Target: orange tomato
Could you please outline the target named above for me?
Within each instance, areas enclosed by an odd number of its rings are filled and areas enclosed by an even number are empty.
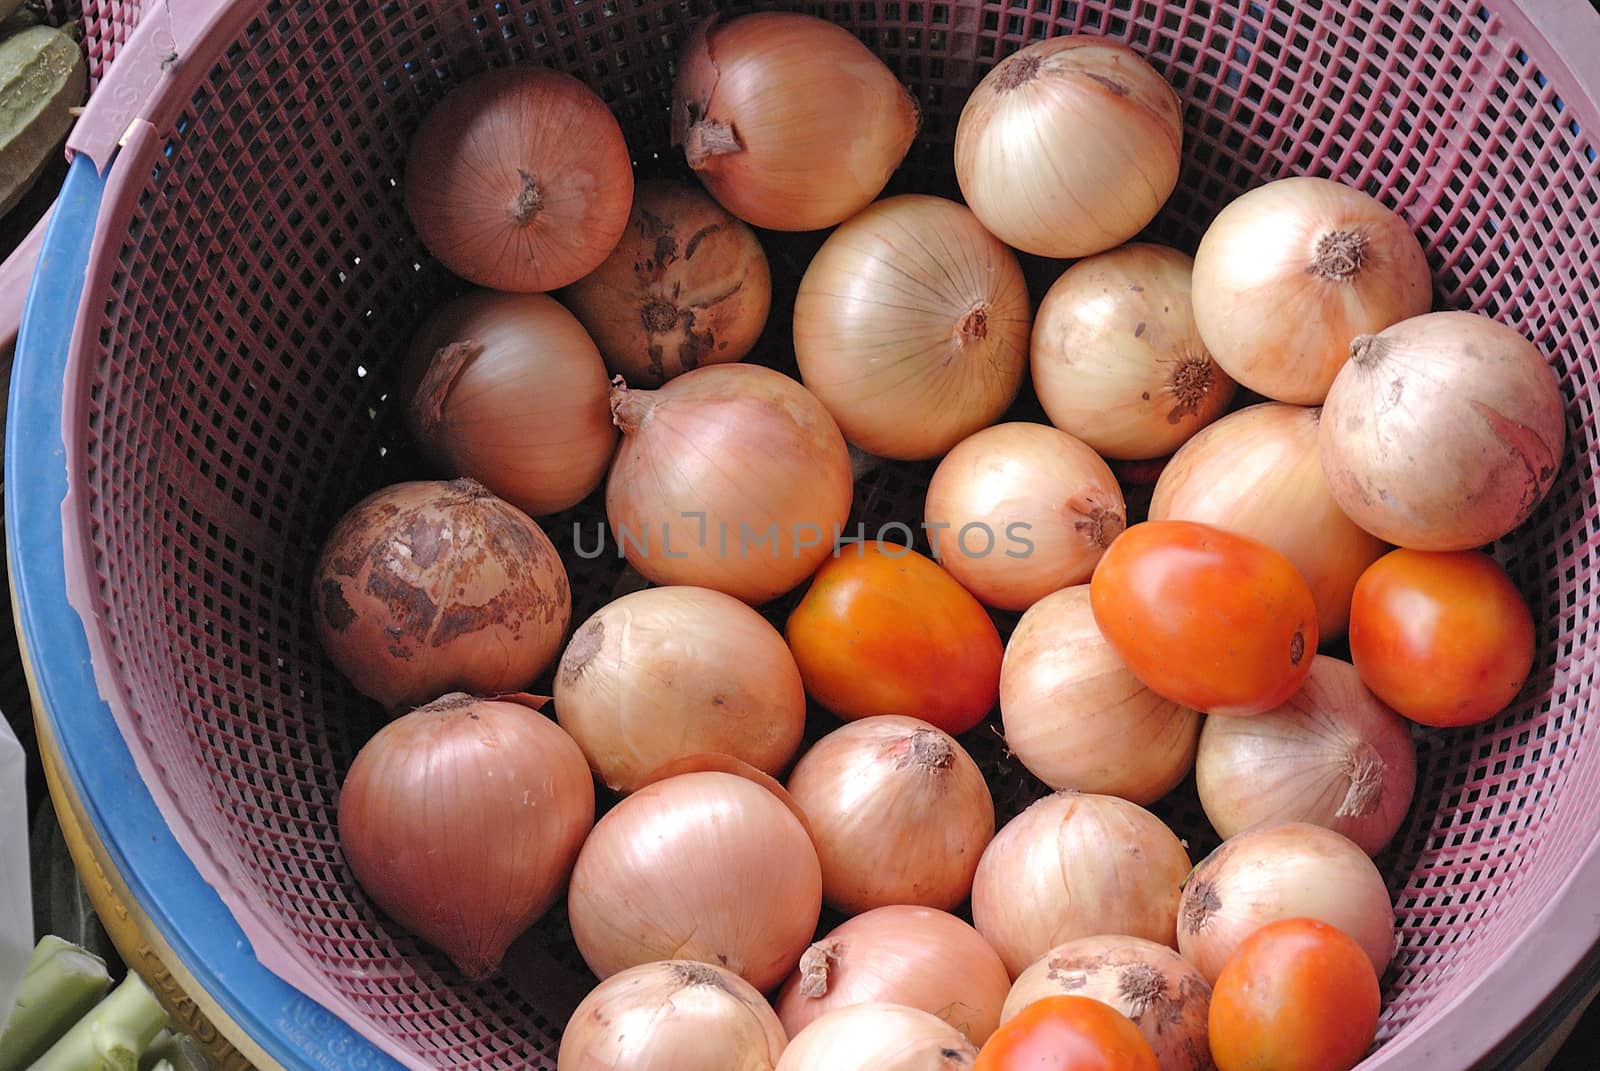
[[[1030,1005],[998,1028],[982,1046],[972,1071],[1160,1071],[1154,1050],[1132,1021],[1111,1006],[1083,996],[1066,995],[1047,997]]]
[[[1295,693],[1308,675],[1319,643],[1317,611],[1309,587],[1295,566],[1281,553],[1259,541],[1206,524],[1183,521],[1152,521],[1130,527],[1110,545],[1094,571],[1090,590],[1093,615],[1103,634],[1134,675],[1162,697],[1207,713],[1245,717],[1278,707]]]
[[[985,608],[941,566],[911,549],[875,541],[846,545],[815,574],[810,587],[787,621],[786,636],[808,693],[827,709],[848,720],[890,714],[917,717],[955,736],[976,726],[996,704],[1003,644]]]
[[[1364,572],[1354,589],[1349,639],[1355,668],[1368,688],[1402,715],[1427,725],[1452,727],[1476,724],[1501,712],[1520,691],[1531,670],[1535,652],[1534,623],[1528,606],[1500,565],[1480,551],[1430,552],[1401,549],[1386,554]]]
[[[1210,1046],[1218,1071],[1349,1071],[1359,1063],[1375,1038],[1380,1008],[1380,987],[1372,962],[1357,942],[1333,926],[1313,919],[1297,918],[1269,922],[1244,941],[1225,964],[1213,990],[1209,1014]]]

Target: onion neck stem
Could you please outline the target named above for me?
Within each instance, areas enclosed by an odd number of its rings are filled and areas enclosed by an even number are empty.
[[[655,392],[626,387],[623,376],[614,377],[610,400],[613,424],[625,434],[637,431],[647,419],[656,406]]]
[[[525,226],[532,222],[542,209],[543,205],[542,193],[535,177],[525,170],[519,168],[518,173],[523,183],[520,190],[509,206],[509,215],[519,225]]]
[[[713,158],[743,151],[743,147],[730,124],[718,120],[701,119],[688,129],[684,144],[686,160],[691,169],[699,170]]]

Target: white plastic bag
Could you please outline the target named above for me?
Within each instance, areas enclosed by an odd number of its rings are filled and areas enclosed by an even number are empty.
[[[31,890],[28,843],[28,812],[25,788],[25,758],[23,750],[6,720],[0,716],[0,1030],[4,1029],[15,1001],[18,984],[28,964],[33,945]]]

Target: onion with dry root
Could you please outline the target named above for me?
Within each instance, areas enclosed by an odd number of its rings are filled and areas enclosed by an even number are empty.
[[[910,717],[887,715],[857,720],[823,737],[800,758],[786,787],[808,818],[822,867],[824,902],[847,914],[895,904],[952,909],[968,898],[978,861],[995,831],[994,804],[981,770],[956,740],[930,724]]]
[[[634,183],[630,154],[616,119],[596,93],[570,75],[536,65],[482,72],[455,88],[426,114],[411,139],[406,163],[404,193],[406,210],[423,243],[451,271],[472,283],[502,291],[539,292],[560,288],[588,274],[610,254],[626,224]]]
[[[1103,1002],[1129,1018],[1155,1050],[1162,1071],[1214,1071],[1207,1037],[1211,987],[1204,977],[1174,950],[1162,944],[1122,935],[1102,935],[1076,939],[1052,949],[1022,972],[1009,991],[1000,1017],[1003,1024],[1040,999],[1063,995],[1078,995]]]
[[[1320,404],[1349,355],[1350,340],[1428,311],[1431,300],[1431,272],[1419,242],[1403,220],[1367,194],[1327,179],[1299,176],[1277,180],[1247,192],[1222,209],[1208,228],[1195,254],[1192,298],[1195,321],[1209,351],[1221,367],[1240,384],[1268,398],[1301,405]]]
[[[872,454],[895,459],[925,459],[943,454],[960,440],[999,419],[1018,393],[1027,364],[1031,314],[1026,283],[1014,253],[984,229],[967,207],[935,196],[905,195],[874,203],[833,232],[807,267],[795,301],[793,340],[802,381],[827,407],[850,442]]]
[[[887,1003],[870,1003],[842,1008],[819,1018],[791,1038],[777,1071],[960,1071],[973,1067],[979,1051],[959,1030],[926,1011]]]
[[[599,346],[607,368],[636,386],[652,387],[699,366],[740,361],[755,345],[765,325],[771,302],[770,267],[755,232],[701,191],[677,182],[650,181],[639,183],[627,227],[615,249],[597,269],[567,289],[562,297]]]
[[[1181,103],[1174,89],[1132,49],[1104,37],[1086,34],[1056,37],[1027,46],[1000,62],[978,85],[963,108],[956,131],[955,168],[962,195],[982,223],[1001,240],[1022,251],[1047,257],[1079,258],[1108,250],[1130,239],[1151,221],[1171,194],[1178,178],[1182,139]]]
[[[1497,540],[1523,523],[1549,492],[1561,464],[1567,436],[1564,402],[1556,375],[1535,346],[1514,329],[1475,313],[1443,312],[1414,318],[1351,343],[1351,357],[1329,393],[1320,430],[1323,466],[1335,501],[1359,526],[1392,543],[1415,550],[1446,551],[1474,548]]]
[[[584,844],[572,873],[567,911],[577,947],[592,972],[602,980],[631,966],[663,959],[692,959],[727,967],[765,993],[789,976],[814,935],[821,910],[821,867],[807,830],[783,802],[754,782],[727,772],[695,772],[669,777],[634,792],[601,818]]]
[[[670,960],[642,964],[614,975],[599,984],[580,1003],[562,1032],[556,1071],[683,1071],[689,1067],[720,1071],[774,1071],[788,1041],[783,1026],[761,993],[733,972],[713,965],[687,960]]]
[[[594,786],[580,750],[557,725],[536,711],[541,702],[521,695],[482,700],[454,692],[388,723],[360,749],[340,790],[337,818],[341,848],[358,882],[381,909],[419,937],[447,954],[470,981],[495,974],[508,947],[559,898],[595,815]]]
[[[715,198],[730,212],[754,226],[781,231],[808,231],[834,226],[867,206],[881,192],[909,149],[920,125],[917,103],[888,67],[848,30],[815,16],[786,12],[760,12],[721,22],[716,15],[700,24],[688,40],[679,61],[671,108],[673,144],[684,147],[687,162]]]
[[[1235,394],[1235,384],[1211,358],[1195,327],[1190,298],[1192,260],[1177,250],[1150,244],[1132,243],[1073,264],[1054,282],[1041,303],[1033,325],[1030,360],[1035,391],[1052,424],[1084,441],[1106,458],[1148,459],[1166,456],[1223,413]]]
[[[1199,797],[1210,823],[1226,839],[1254,826],[1287,821],[1309,822],[1336,830],[1373,855],[1388,845],[1409,809],[1416,778],[1415,748],[1407,722],[1366,690],[1352,664],[1318,654],[1303,687],[1283,705],[1270,712],[1246,718],[1209,716],[1201,734],[1196,770]]]
[[[1141,937],[1173,946],[1180,893],[1191,865],[1182,843],[1160,819],[1137,805],[1117,797],[1061,791],[1037,801],[1002,828],[985,852],[975,879],[971,906],[975,926],[999,953],[1013,977],[1051,948],[1074,938],[1112,933]]]
[[[1114,795],[1144,805],[1162,797],[1181,781],[1193,766],[1201,723],[1201,714],[1157,695],[1135,677],[1105,639],[1094,620],[1087,585],[1078,585],[1044,597],[1023,615],[1006,646],[1000,681],[1000,703],[1006,746],[1029,771],[1053,788]]]
[[[1088,580],[1101,556],[1126,525],[1126,508],[1117,480],[1102,458],[1081,440],[1048,425],[1016,422],[989,427],[960,442],[941,462],[930,481],[925,506],[925,520],[936,559],[979,600],[998,609],[1023,610],[1050,593]]]
[[[1213,985],[1227,960],[1248,936],[1269,922],[1290,918],[1314,918],[1340,929],[1363,947],[1380,977],[1396,951],[1394,914],[1383,877],[1365,851],[1347,837],[1323,827],[1299,821],[1256,827],[1227,840],[1196,867],[1183,889],[1177,932],[1179,950]]]
[[[526,512],[539,517],[567,509],[589,495],[603,479],[619,438],[609,413],[609,381],[599,352],[579,321],[548,295],[477,291],[449,301],[432,314],[413,339],[401,382],[407,426],[426,454],[452,475],[470,476]]]
[[[357,689],[392,711],[424,703],[454,689],[483,695],[525,689],[556,659],[570,619],[571,593],[565,568],[554,546],[536,522],[470,479],[421,481],[391,485],[365,498],[340,519],[324,545],[312,583],[312,612],[320,640],[331,661]]]
[[[1335,500],[1323,472],[1319,433],[1319,410],[1277,403],[1263,403],[1229,414],[1195,436],[1168,462],[1157,482],[1148,513],[1150,520],[1183,520],[1211,524],[1261,541],[1288,557],[1308,583],[1317,609],[1319,634],[1323,643],[1345,635],[1355,585],[1362,573],[1388,549],[1383,542],[1351,521]]]
[[[790,1038],[821,1016],[840,1008],[875,1002],[894,1004],[930,1012],[961,1031],[973,1044],[981,1046],[998,1024],[1011,983],[1006,967],[986,940],[964,921],[945,912],[921,907],[886,905],[847,920],[809,948],[774,1003],[780,1020]]]

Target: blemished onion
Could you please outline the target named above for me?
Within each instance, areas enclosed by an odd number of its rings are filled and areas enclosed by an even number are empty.
[[[918,905],[949,910],[968,898],[979,859],[995,832],[994,804],[981,770],[955,739],[926,722],[906,716],[884,715],[852,722],[822,738],[802,755],[787,783],[788,791],[808,817],[822,867],[824,899],[832,908],[851,914],[889,905]]]
[[[372,493],[343,516],[328,537],[317,564],[312,589],[313,616],[322,645],[334,665],[360,691],[392,711],[426,703],[451,690],[483,694],[518,691],[530,685],[557,657],[570,619],[571,593],[566,570],[553,544],[534,520],[471,480],[401,482]]]
[[[566,290],[562,297],[593,338],[609,370],[636,386],[655,387],[693,367],[742,360],[755,345],[765,325],[771,302],[770,267],[757,235],[703,192],[677,182],[649,181],[637,185],[632,211],[621,240],[603,264]]]
[[[1133,237],[1153,219],[1177,184],[1182,140],[1181,104],[1175,90],[1141,57],[1126,46],[1098,35],[1057,36],[1025,47],[1001,62],[979,83],[963,108],[955,135],[955,168],[962,195],[982,223],[1003,242],[1025,252],[1047,257],[1078,258],[1109,250]]]
[[[1121,490],[1105,461],[1089,446],[1068,433],[1041,423],[1011,422],[984,429],[962,441],[943,458],[929,483],[924,516],[935,558],[980,601],[1002,610],[1023,610],[1050,593],[1088,580],[1101,556],[1126,525],[1126,509]]]
[[[387,724],[362,747],[345,778],[338,800],[338,830],[343,853],[361,887],[386,914],[450,957],[467,978],[476,981],[496,973],[507,948],[559,898],[595,816],[594,784],[578,747],[555,723],[536,711],[540,701],[514,696],[486,700],[452,692]]]
[[[981,1046],[997,1026],[1011,983],[1005,966],[986,940],[964,921],[943,911],[912,906],[885,906],[847,920],[809,948],[775,1001],[777,1014],[790,1038],[821,1016],[840,1008],[869,1003],[888,1003],[928,1011],[961,1031],[973,1044]]]
[[[1213,985],[1229,957],[1248,936],[1266,923],[1287,918],[1314,918],[1340,929],[1361,945],[1381,977],[1396,949],[1393,909],[1381,874],[1365,850],[1343,835],[1310,823],[1288,822],[1253,828],[1224,842],[1195,868],[1183,890],[1177,930],[1179,950]]]
[[[562,1032],[556,1071],[684,1071],[691,1068],[721,1071],[774,1071],[788,1040],[783,1027],[762,994],[733,972],[713,965],[683,959],[642,964],[614,975],[599,984],[582,1000]]]
[[[1135,677],[1105,639],[1094,620],[1087,585],[1077,585],[1045,597],[1025,612],[1007,643],[1000,677],[1000,705],[1006,746],[1029,771],[1052,788],[1113,795],[1144,805],[1162,797],[1181,781],[1193,766],[1201,724],[1201,714],[1157,695]]]
[[[486,71],[457,86],[426,114],[411,139],[406,163],[404,191],[406,210],[425,247],[454,273],[477,285],[513,292],[542,292],[562,287],[588,274],[608,256],[623,232],[633,194],[633,174],[628,146],[611,111],[592,90],[570,75],[536,65]]]
[[[583,846],[572,874],[567,908],[575,942],[589,969],[602,980],[631,966],[663,959],[692,959],[727,967],[764,992],[775,988],[792,972],[814,935],[821,910],[821,867],[807,831],[783,802],[750,780],[730,773],[696,771],[655,782],[628,796],[601,818]]]
[[[801,677],[782,635],[758,613],[733,597],[703,588],[669,586],[630,593],[598,610],[575,633],[560,662],[554,685],[556,717],[582,748],[594,772],[614,791],[631,792],[664,763],[702,753],[725,753],[773,776],[786,768],[799,747],[804,730],[806,703]]]
[[[838,1009],[816,1020],[791,1038],[777,1071],[956,1071],[973,1068],[979,1050],[958,1029],[926,1011],[887,1003],[869,1003]]]
[[[539,517],[566,509],[584,499],[603,479],[619,439],[609,413],[609,382],[601,355],[579,321],[553,299],[543,294],[506,294],[480,290],[457,298],[436,309],[413,339],[401,380],[408,429],[430,459],[453,475],[472,477],[526,512]]]
[[[1008,993],[1001,1015],[1002,1024],[1036,1001],[1059,995],[1079,995],[1103,1002],[1130,1018],[1155,1051],[1162,1071],[1214,1071],[1207,1038],[1211,987],[1204,977],[1175,951],[1165,945],[1122,935],[1099,935],[1071,941],[1052,949],[1022,972]]]
[[[1226,839],[1254,826],[1289,821],[1308,822],[1338,831],[1373,856],[1389,843],[1405,817],[1413,795],[1416,773],[1415,747],[1406,721],[1367,691],[1351,663],[1318,654],[1303,687],[1278,709],[1248,718],[1209,716],[1201,735],[1196,768],[1198,795],[1212,827]]]
[[[1194,259],[1192,303],[1200,335],[1218,364],[1238,383],[1270,399],[1302,405],[1320,405],[1348,355],[1350,340],[1428,311],[1431,301],[1431,272],[1419,242],[1404,221],[1369,195],[1331,180],[1296,175],[1255,188],[1224,207],[1205,232]]]
[[[1226,415],[1186,443],[1165,467],[1155,487],[1148,513],[1150,520],[1184,520],[1212,524],[1258,540],[1276,549],[1294,564],[1308,584],[1318,611],[1318,632],[1323,642],[1343,637],[1348,624],[1354,587],[1361,574],[1388,549],[1384,543],[1349,519],[1334,498],[1323,472],[1319,433],[1320,410],[1278,403],[1263,403]]]
[[[831,554],[849,513],[854,491],[849,449],[827,409],[798,382],[763,366],[732,364],[696,369],[651,392],[618,385],[612,392],[611,411],[624,436],[606,485],[606,508],[611,528],[631,566],[657,585],[681,584],[713,588],[755,605],[768,601],[799,585]]]
[[[997,421],[1018,394],[1027,364],[1031,314],[1025,279],[1014,253],[981,226],[968,208],[937,196],[905,195],[874,203],[833,232],[812,260],[801,281],[795,303],[793,342],[802,382],[828,407],[849,442],[872,454],[906,461],[940,456],[965,437]]]
[[[1328,395],[1320,431],[1323,464],[1334,499],[1359,526],[1392,543],[1415,550],[1442,551],[1471,549],[1499,539],[1524,522],[1548,493],[1562,462],[1567,433],[1563,399],[1556,376],[1538,349],[1518,331],[1479,314],[1447,311],[1414,318],[1351,343],[1351,358]]]
[[[1108,459],[1150,459],[1168,455],[1226,410],[1237,387],[1210,356],[1196,331],[1190,301],[1192,259],[1177,250],[1145,243],[1132,243],[1075,263],[1053,283],[1041,303],[1032,329],[1030,361],[1035,391],[1052,424],[1084,441]]]
[[[808,231],[833,226],[849,218],[877,197],[908,151],[920,125],[917,102],[883,62],[846,29],[813,16],[784,12],[761,12],[722,22],[715,16],[700,24],[687,42],[680,59],[672,100],[672,142],[683,147],[688,163],[715,198],[733,214],[755,226],[780,231]]]
[[[975,926],[1000,954],[1013,978],[1052,947],[1076,938],[1112,933],[1139,937],[1174,946],[1180,891],[1191,866],[1184,846],[1160,819],[1136,804],[1113,796],[1061,791],[1037,801],[1001,828],[985,852],[974,882],[971,907]]]

